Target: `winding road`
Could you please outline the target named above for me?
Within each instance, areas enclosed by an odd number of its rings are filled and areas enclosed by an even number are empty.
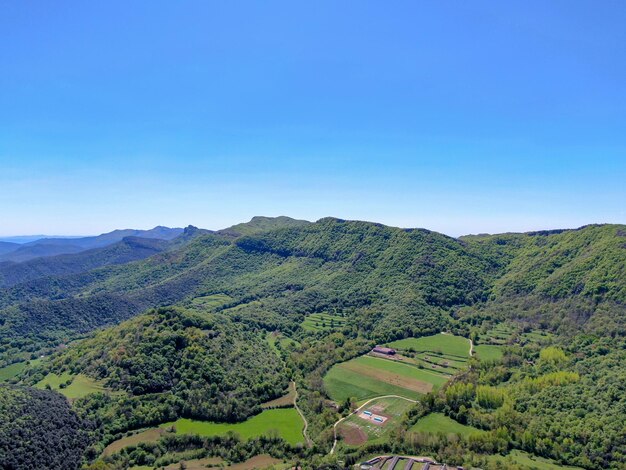
[[[307,432],[308,428],[308,422],[305,416],[297,404],[298,394],[296,383],[294,381],[294,399],[293,403],[295,408],[303,420],[304,422],[304,427],[302,433],[305,439],[306,445],[309,449],[313,445],[312,441],[309,437]]]

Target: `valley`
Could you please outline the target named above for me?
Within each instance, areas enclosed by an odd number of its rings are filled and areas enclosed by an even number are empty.
[[[24,415],[48,416],[45,407],[35,407],[37,401],[54,403],[76,443],[72,469],[107,470],[195,467],[256,468],[261,465],[283,468],[348,468],[379,455],[424,455],[438,462],[470,468],[620,468],[626,448],[618,437],[624,402],[626,258],[624,226],[598,225],[557,232],[462,237],[457,239],[422,229],[400,229],[377,224],[326,218],[311,224],[286,218],[263,218],[214,233],[189,227],[168,240],[114,243],[71,254],[34,259],[3,267],[4,285],[0,291],[0,407],[23,410]],[[10,451],[31,460],[49,436],[28,428],[33,446]],[[14,446],[13,428],[24,423],[0,425],[0,446]]]

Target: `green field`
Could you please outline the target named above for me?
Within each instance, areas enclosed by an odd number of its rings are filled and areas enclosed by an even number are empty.
[[[233,300],[230,296],[223,294],[214,294],[216,295],[211,295],[199,297],[194,298],[191,302],[193,306],[208,310],[212,310],[223,305],[227,304]]]
[[[229,432],[237,433],[244,439],[256,437],[276,431],[283,439],[293,445],[303,442],[302,430],[303,422],[297,411],[293,407],[284,409],[274,409],[266,410],[242,423],[218,423],[186,419],[182,418],[174,422],[161,425],[163,429],[174,425],[178,434],[195,434],[203,436],[223,435]]]
[[[507,456],[495,455],[490,457],[491,462],[499,462],[505,465],[510,461],[519,465],[524,465],[534,470],[582,470],[580,467],[568,466],[558,464],[551,460],[540,457],[518,450],[512,450]]]
[[[287,351],[297,348],[301,345],[299,342],[285,336],[279,332],[267,332],[266,339],[271,349],[279,355],[279,350],[277,345],[280,345],[280,348]]]
[[[109,391],[101,383],[82,374],[74,376],[66,372],[60,375],[54,373],[50,373],[46,377],[36,384],[36,387],[42,389],[49,385],[51,389],[56,390],[65,396],[70,399],[82,398],[90,393]],[[65,384],[71,379],[71,384],[64,387],[60,385]]]
[[[27,366],[27,362],[19,362],[0,368],[0,383],[11,379],[19,375]]]
[[[400,350],[404,350],[416,352],[422,352],[445,356],[452,356],[463,359],[469,357],[470,344],[468,339],[462,337],[449,334],[437,334],[437,335],[415,338],[407,338],[388,343],[386,346]]]
[[[470,426],[464,425],[448,417],[441,413],[431,413],[418,420],[418,422],[410,428],[410,431],[428,433],[460,434],[465,437],[475,434],[479,434],[484,433],[484,431]]]
[[[485,361],[489,361],[500,360],[503,355],[502,346],[496,345],[490,345],[482,344],[475,347],[475,351],[478,358]]]
[[[389,417],[384,425],[379,425],[360,417],[358,413],[350,415],[339,426],[340,435],[343,430],[357,427],[363,431],[367,437],[367,443],[382,442],[386,439],[393,430],[397,429],[401,422],[401,418],[413,404],[412,402],[398,398],[383,398],[373,400],[362,410],[368,410]]]
[[[371,356],[362,356],[346,362],[338,364],[332,367],[324,378],[325,389],[333,400],[340,402],[350,397],[362,400],[382,395],[398,395],[413,399],[418,399],[430,389],[441,387],[449,378],[439,373],[421,369],[416,366]],[[425,386],[420,392],[421,384]]]
[[[341,328],[345,325],[346,319],[345,317],[337,315],[333,315],[325,313],[315,313],[307,316],[301,325],[304,330],[312,332],[324,331],[328,331]]]

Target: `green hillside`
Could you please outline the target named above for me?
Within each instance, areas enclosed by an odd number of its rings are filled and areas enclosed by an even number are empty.
[[[261,404],[284,394],[291,379],[297,384],[299,407],[307,418],[309,434],[323,455],[332,445],[332,425],[351,405],[350,398],[371,397],[407,386],[419,401],[404,422],[404,432],[428,414],[486,431],[456,443],[445,433],[430,435],[425,443],[417,432],[394,443],[408,455],[443,452],[454,463],[456,454],[476,453],[475,466],[490,468],[481,455],[517,449],[586,468],[622,461],[626,448],[611,438],[620,433],[614,423],[623,422],[623,352],[626,348],[621,335],[626,332],[626,226],[608,225],[539,233],[468,236],[457,239],[423,229],[399,229],[378,224],[326,218],[314,223],[282,219],[255,218],[248,223],[215,233],[187,229],[183,235],[144,259],[79,266],[48,266],[65,274],[31,278],[0,289],[0,367],[42,355],[50,357],[37,364],[6,372],[11,381],[57,389],[73,399],[73,407],[91,427],[91,461],[108,444],[128,432],[182,419],[236,423],[261,413]],[[132,449],[118,458],[142,464],[141,451],[156,457],[209,445],[174,435],[150,449]],[[357,358],[377,344],[392,344],[415,367],[377,358]],[[415,375],[445,371],[440,384],[406,382],[398,367],[412,367]],[[290,339],[290,347],[268,341],[268,334]],[[478,360],[468,358],[470,338],[474,338]],[[549,345],[560,346],[562,353],[544,352]],[[383,361],[383,373],[367,361]],[[378,385],[384,371],[387,386]]]

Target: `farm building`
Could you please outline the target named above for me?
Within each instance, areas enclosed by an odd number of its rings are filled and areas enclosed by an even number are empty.
[[[380,354],[390,355],[394,355],[396,354],[396,350],[395,349],[379,346],[377,344],[377,346],[373,348],[372,352]]]

